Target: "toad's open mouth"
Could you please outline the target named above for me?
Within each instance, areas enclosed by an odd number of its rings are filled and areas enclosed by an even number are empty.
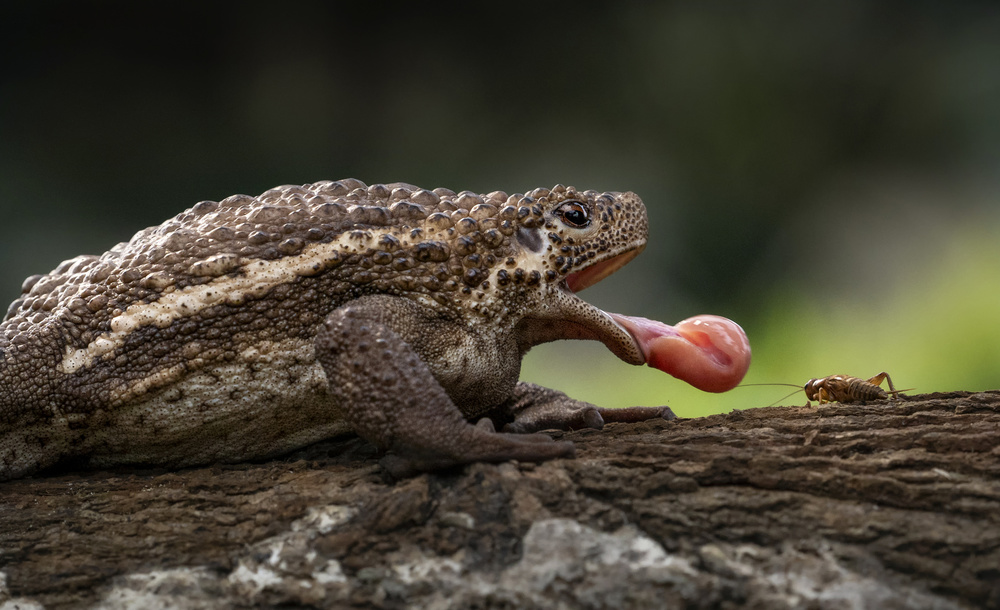
[[[642,251],[643,247],[638,247],[608,259],[594,263],[579,271],[569,274],[565,280],[566,286],[572,293],[576,293],[595,284],[615,272],[633,259]]]
[[[635,341],[646,364],[679,378],[704,391],[723,392],[736,387],[746,374],[750,364],[751,352],[747,336],[739,325],[727,318],[711,315],[701,315],[686,319],[673,326],[649,319],[605,312],[601,312]],[[606,260],[595,263],[566,277],[565,288],[572,293],[585,289],[611,274],[635,257],[642,248],[637,248]],[[615,351],[611,334],[598,333],[604,342]]]

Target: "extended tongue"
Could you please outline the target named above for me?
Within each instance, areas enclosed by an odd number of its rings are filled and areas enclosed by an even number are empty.
[[[673,326],[649,319],[610,313],[609,315],[634,338],[643,354],[648,365],[668,373],[704,391],[713,392],[724,392],[736,387],[747,372],[752,357],[748,339],[740,326],[727,318],[711,315],[702,315],[686,319]]]

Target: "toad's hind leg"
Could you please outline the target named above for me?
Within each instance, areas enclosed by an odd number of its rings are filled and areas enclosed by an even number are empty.
[[[325,370],[330,392],[337,401],[355,433],[390,453],[381,463],[392,474],[399,476],[478,461],[496,462],[509,460],[538,461],[575,455],[572,443],[555,441],[543,435],[525,436],[492,432],[489,426],[474,426],[468,422],[412,347],[390,328],[358,308],[347,306],[332,312],[316,339],[317,358]]]

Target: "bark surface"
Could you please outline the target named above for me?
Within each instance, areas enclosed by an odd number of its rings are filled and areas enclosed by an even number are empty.
[[[380,471],[375,450],[355,437],[324,442],[277,461],[172,471],[125,470],[71,473],[0,483],[0,607],[214,608],[288,605],[326,607],[679,607],[963,608],[1000,606],[1000,392],[955,392],[858,405],[759,408],[703,418],[607,425],[604,429],[557,434],[576,443],[578,458],[539,464],[482,464],[393,482]]]

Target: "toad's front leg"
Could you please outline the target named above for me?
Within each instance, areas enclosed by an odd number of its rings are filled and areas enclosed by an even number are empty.
[[[474,426],[468,422],[412,346],[402,339],[378,314],[362,306],[349,305],[337,310],[328,317],[316,340],[317,356],[325,371],[330,392],[341,408],[348,422],[359,436],[390,452],[381,463],[391,474],[399,476],[478,461],[497,462],[509,460],[537,461],[574,456],[572,443],[556,442],[544,435],[522,435],[492,432],[492,426]]]

